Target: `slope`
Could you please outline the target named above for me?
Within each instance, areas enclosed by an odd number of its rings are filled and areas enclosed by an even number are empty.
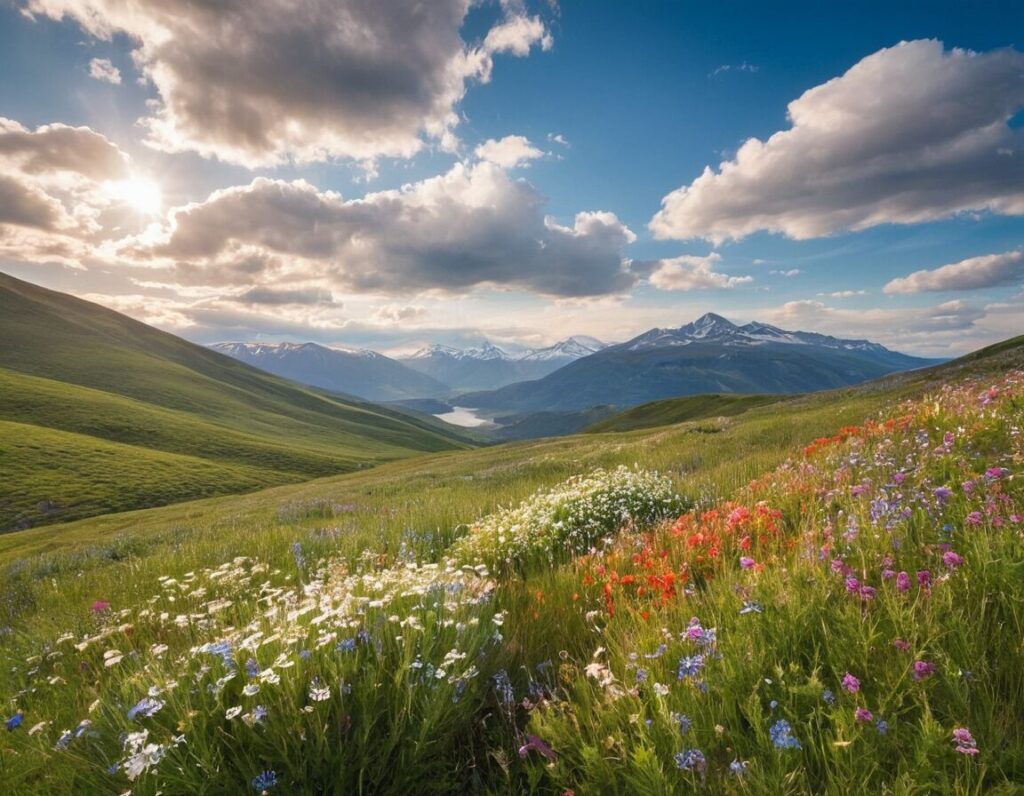
[[[0,420],[10,421],[0,438],[0,467],[8,477],[0,486],[0,530],[80,517],[202,495],[219,494],[337,473],[419,453],[464,448],[465,438],[438,425],[396,411],[347,400],[288,382],[96,305],[0,274]],[[102,452],[115,464],[121,478],[112,480],[110,470],[77,468],[75,479],[43,477],[54,465],[58,451],[66,462],[94,459]],[[155,484],[148,470],[155,452],[175,456],[160,456],[166,483]]]

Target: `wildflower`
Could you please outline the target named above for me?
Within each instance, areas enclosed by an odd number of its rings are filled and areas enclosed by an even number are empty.
[[[670,691],[669,687],[661,683],[657,682],[653,684],[653,689],[656,695],[661,696],[666,696]]]
[[[862,600],[869,601],[874,599],[877,592],[875,588],[870,586],[864,586],[860,587],[859,594]]]
[[[305,569],[306,562],[301,543],[297,541],[291,545],[291,549],[296,565],[300,569]]]
[[[277,785],[277,774],[272,770],[266,770],[259,774],[252,780],[251,784],[254,790],[261,793]]]
[[[897,650],[904,651],[908,651],[911,647],[910,643],[902,639],[897,638],[893,641],[893,645]]]
[[[883,735],[887,734],[889,728],[887,722],[879,717],[875,724],[877,730],[879,734]]]
[[[933,490],[933,495],[939,503],[940,505],[944,505],[952,495],[952,490],[946,486],[942,486]]]
[[[836,701],[835,697],[832,691],[828,689],[824,689],[822,694],[822,698],[825,703],[829,705],[834,705]]]
[[[142,699],[128,711],[127,715],[129,719],[134,719],[140,715],[148,719],[164,707],[165,703],[158,699],[146,697]]]
[[[357,643],[355,638],[347,638],[342,640],[337,644],[336,649],[339,652],[349,652],[355,650]]]
[[[862,707],[857,707],[855,711],[855,720],[859,722],[871,722],[873,719],[873,714],[868,710]]]
[[[926,570],[919,570],[917,573],[917,580],[920,587],[926,589],[930,587],[932,578],[930,571]]]
[[[968,525],[977,526],[983,523],[983,515],[978,511],[972,511],[965,517],[965,521]]]
[[[329,699],[331,695],[331,691],[329,686],[320,686],[315,680],[309,690],[309,697],[311,701],[318,702],[325,701]]]
[[[780,719],[773,724],[769,730],[770,737],[775,747],[779,749],[784,749],[793,748],[798,749],[802,748],[799,740],[792,735],[792,728],[788,721],[784,719]]]
[[[99,615],[104,613],[110,609],[110,602],[103,600],[95,600],[90,607],[93,614]]]
[[[842,686],[850,693],[857,693],[860,689],[860,683],[859,679],[850,673],[848,671],[842,679]]]
[[[859,592],[861,587],[860,581],[854,577],[850,576],[846,578],[845,583],[846,591],[851,594],[855,594]]]
[[[677,724],[680,734],[684,735],[689,731],[691,724],[690,718],[685,715],[673,711],[670,714],[670,719]]]
[[[240,715],[243,709],[241,706],[235,706],[227,709],[225,713],[225,718],[230,721]]]
[[[554,762],[556,756],[552,749],[543,741],[538,737],[534,735],[526,735],[526,743],[521,746],[518,751],[520,757],[525,759],[530,751],[533,750],[538,752],[549,761]]]
[[[742,569],[749,569],[753,568],[756,564],[754,559],[746,556],[742,556],[739,560],[740,565]]]
[[[964,560],[962,556],[951,550],[944,553],[943,558],[943,563],[951,569],[957,568],[963,564]]]
[[[260,685],[256,683],[248,683],[243,689],[243,694],[246,696],[253,696],[260,691]]]
[[[256,660],[250,657],[245,664],[245,670],[248,677],[253,678],[257,677],[260,672],[260,668]]]
[[[648,675],[648,671],[642,668],[638,668],[636,672],[636,679],[637,683],[643,683],[647,681]]]
[[[921,660],[918,660],[913,663],[913,667],[912,680],[919,681],[928,677],[934,673],[936,667],[934,663]]]
[[[698,675],[704,666],[704,656],[700,654],[692,656],[684,656],[680,659],[677,677],[681,680]]]
[[[703,753],[698,749],[694,748],[681,751],[675,755],[675,759],[678,769],[683,770],[694,770],[702,772],[706,769],[706,759]]]
[[[13,731],[23,723],[23,712],[19,709],[12,717],[5,722],[5,727],[9,732]]]
[[[760,603],[752,601],[744,601],[739,613],[742,615],[753,613],[763,613],[763,608]]]
[[[968,728],[963,727],[953,729],[953,741],[956,745],[955,751],[963,755],[973,756],[979,753],[976,742]]]
[[[739,761],[738,759],[734,759],[729,766],[730,773],[735,776],[740,777],[745,774],[749,765],[749,761]]]
[[[898,592],[905,593],[910,590],[911,584],[909,574],[905,571],[900,571],[896,577],[896,587]]]

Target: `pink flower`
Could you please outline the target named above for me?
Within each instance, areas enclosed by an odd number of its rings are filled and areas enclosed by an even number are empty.
[[[977,511],[973,511],[966,516],[965,520],[968,525],[976,526],[982,524],[983,518],[981,512]]]
[[[953,730],[953,741],[956,745],[955,751],[961,754],[972,756],[979,754],[976,741],[973,737],[969,729],[965,727],[960,727]]]
[[[98,615],[106,612],[110,607],[110,602],[103,600],[96,600],[91,606],[92,612]]]
[[[857,693],[860,689],[860,681],[855,676],[848,672],[847,671],[842,680],[842,685],[849,693]]]
[[[943,563],[949,568],[954,569],[962,565],[964,561],[963,557],[953,551],[946,551],[943,556]]]
[[[913,663],[913,667],[912,680],[919,681],[928,677],[934,673],[936,667],[934,663],[920,660],[918,660]]]
[[[754,559],[746,556],[742,556],[739,560],[740,565],[742,569],[748,569],[753,568],[756,564]]]
[[[897,650],[902,651],[908,651],[911,647],[910,643],[902,639],[898,638],[893,641],[893,645]]]
[[[927,570],[917,571],[917,580],[920,587],[926,589],[930,587],[931,583],[931,573]]]
[[[909,574],[905,571],[901,571],[897,574],[896,581],[896,585],[897,591],[904,593],[909,591],[911,584]]]
[[[873,714],[868,710],[862,707],[858,707],[855,712],[855,720],[859,722],[871,722],[873,719]]]
[[[552,749],[542,740],[538,737],[534,735],[526,735],[526,743],[519,748],[518,753],[521,758],[526,758],[530,750],[535,750],[548,760],[553,762],[556,758],[556,756]]]

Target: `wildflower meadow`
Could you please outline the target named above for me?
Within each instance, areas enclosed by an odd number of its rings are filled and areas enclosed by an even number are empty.
[[[596,468],[543,488],[510,506],[452,519],[445,528],[408,526],[399,543],[342,552],[329,528],[207,565],[165,557],[166,572],[154,572],[142,562],[123,572],[133,585],[116,596],[67,587],[82,599],[73,612],[49,619],[41,607],[24,630],[12,622],[2,637],[0,777],[9,793],[502,793],[585,794],[1024,793],[1024,372],[944,384],[790,451],[788,459],[734,490],[690,489],[685,472],[660,473],[645,466]],[[285,529],[302,507],[292,501],[281,509]],[[75,582],[73,570],[52,573],[53,583]]]

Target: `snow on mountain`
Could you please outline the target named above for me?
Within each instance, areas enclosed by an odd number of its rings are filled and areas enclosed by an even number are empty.
[[[544,361],[564,359],[569,360],[575,360],[594,353],[605,348],[607,344],[595,338],[586,336],[573,336],[548,347],[528,350],[519,355],[517,359],[524,361]]]
[[[623,344],[625,350],[638,351],[667,347],[690,345],[697,342],[706,343],[717,343],[728,346],[750,346],[766,344],[810,345],[819,347],[855,351],[886,352],[885,346],[862,339],[843,339],[817,333],[784,330],[766,323],[754,322],[738,325],[715,313],[707,313],[694,321],[676,329],[653,329]]]

